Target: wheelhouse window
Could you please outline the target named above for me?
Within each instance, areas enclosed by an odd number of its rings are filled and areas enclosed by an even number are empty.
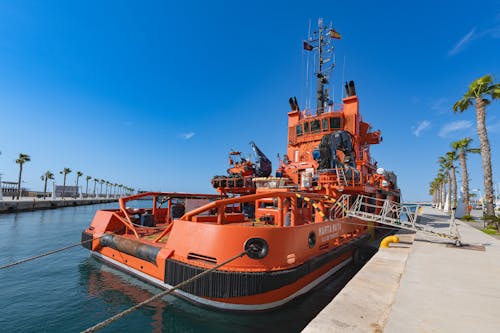
[[[296,134],[297,136],[301,136],[303,133],[302,129],[302,125],[300,124],[296,126]]]
[[[310,131],[310,126],[309,122],[305,122],[304,125],[304,133],[309,133]]]
[[[330,119],[330,129],[340,129],[341,127],[341,122],[339,117],[333,117],[331,118]]]
[[[320,130],[320,122],[319,120],[315,120],[311,122],[311,131],[312,133],[319,132]]]
[[[328,119],[322,119],[322,129],[323,131],[327,131],[328,129]]]

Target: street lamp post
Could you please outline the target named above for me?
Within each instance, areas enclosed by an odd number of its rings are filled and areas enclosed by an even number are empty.
[[[484,219],[485,205],[484,198],[480,189],[475,189],[472,191],[477,192],[478,192],[479,198],[481,201],[481,205],[483,216],[483,228],[486,228],[486,220]]]
[[[2,179],[2,175],[0,172],[0,201],[3,201],[3,194]]]

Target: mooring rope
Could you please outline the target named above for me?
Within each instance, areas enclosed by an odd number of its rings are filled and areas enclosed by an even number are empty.
[[[223,266],[247,254],[248,252],[244,251],[230,258],[218,265],[212,268],[190,278],[178,284],[170,289],[166,290],[155,295],[150,298],[127,309],[87,329],[81,332],[84,333],[94,332],[103,328],[108,325],[125,316],[145,305],[155,300],[163,297],[182,287]]]
[[[43,257],[56,253],[82,245],[93,241],[94,240],[98,239],[106,235],[107,234],[103,234],[102,236],[87,240],[88,241],[83,241],[54,250],[53,250],[37,255],[16,261],[2,266],[0,266],[0,269],[4,269],[21,264],[27,262]]]

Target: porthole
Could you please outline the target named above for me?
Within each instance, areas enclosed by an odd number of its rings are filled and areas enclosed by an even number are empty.
[[[316,235],[314,231],[311,231],[309,234],[308,238],[308,242],[309,248],[313,248],[315,246],[316,242]]]

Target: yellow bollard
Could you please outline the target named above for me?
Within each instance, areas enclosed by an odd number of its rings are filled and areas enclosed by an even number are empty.
[[[395,243],[399,242],[399,238],[397,236],[393,235],[392,236],[388,236],[383,239],[380,244],[379,248],[389,248],[389,244],[391,243]]]

